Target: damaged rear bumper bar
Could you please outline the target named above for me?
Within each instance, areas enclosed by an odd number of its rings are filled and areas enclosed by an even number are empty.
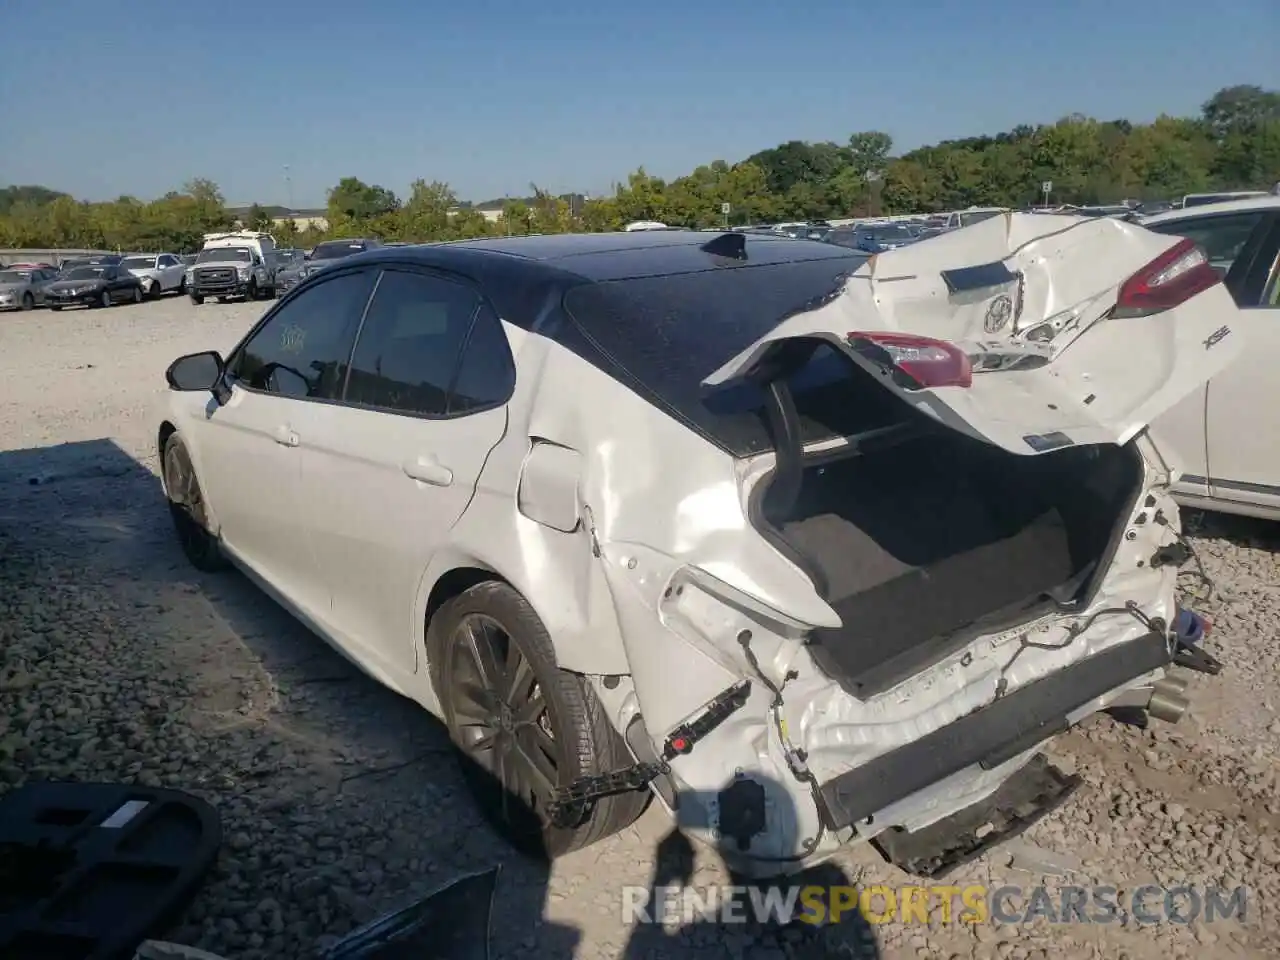
[[[1067,728],[1069,714],[1131,680],[1172,663],[1168,640],[1162,633],[1150,632],[1139,638],[1093,656],[1021,688],[923,738],[878,757],[825,783],[820,789],[828,829],[841,829],[863,821],[877,812],[976,763],[990,770]]]

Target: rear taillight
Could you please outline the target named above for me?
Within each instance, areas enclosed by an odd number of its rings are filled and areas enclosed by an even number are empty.
[[[973,370],[969,357],[952,343],[921,336],[891,333],[851,332],[847,337],[852,347],[874,363],[887,363],[906,376],[913,383],[901,385],[908,389],[925,389],[949,386],[966,388],[971,386]]]
[[[1221,277],[1211,264],[1205,251],[1192,240],[1184,239],[1145,266],[1126,281],[1120,289],[1117,304],[1112,313],[1113,317],[1142,317],[1162,312],[1182,304],[1192,297],[1221,282]]]

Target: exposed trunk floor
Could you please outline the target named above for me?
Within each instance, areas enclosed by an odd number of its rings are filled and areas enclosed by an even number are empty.
[[[815,631],[813,653],[821,668],[833,676],[845,678],[859,692],[868,696],[884,687],[878,676],[900,656],[915,664],[931,658],[935,640],[939,645],[947,633],[992,613],[1021,606],[1070,579],[1073,573],[1066,526],[1057,510],[1049,510],[1006,537],[981,544],[923,566],[915,566],[893,555],[863,530],[847,520],[830,514],[813,517],[785,529],[787,539],[818,565],[828,579],[827,600],[843,620],[843,627]]]

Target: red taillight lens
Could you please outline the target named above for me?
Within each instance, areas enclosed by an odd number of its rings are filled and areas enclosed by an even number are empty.
[[[1211,265],[1205,251],[1192,240],[1185,239],[1152,261],[1128,279],[1120,289],[1117,305],[1111,316],[1116,317],[1138,317],[1152,315],[1180,305],[1192,297],[1221,282],[1221,278]]]
[[[852,332],[847,335],[851,345],[874,362],[882,362],[886,353],[891,364],[915,382],[909,389],[923,389],[950,386],[966,388],[971,386],[973,370],[969,357],[952,343],[915,335],[890,333]]]

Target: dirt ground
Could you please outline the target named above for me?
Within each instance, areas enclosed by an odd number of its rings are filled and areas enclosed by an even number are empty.
[[[1100,718],[1061,739],[1051,751],[1059,764],[1084,776],[1087,786],[1021,840],[965,868],[955,885],[1019,886],[1110,885],[1127,892],[1143,884],[1248,886],[1246,915],[1205,923],[1053,923],[947,923],[937,908],[926,923],[841,923],[825,929],[701,922],[675,930],[623,922],[623,887],[677,876],[696,886],[729,883],[714,852],[683,846],[657,808],[620,836],[557,862],[550,870],[518,858],[484,826],[463,787],[438,723],[360,674],[235,572],[205,577],[186,565],[173,539],[158,484],[155,444],[165,365],[183,352],[231,347],[264,309],[262,304],[194,306],[181,298],[109,310],[0,315],[0,736],[0,791],[43,777],[135,781],[187,789],[215,803],[224,820],[225,850],[196,903],[167,936],[237,959],[299,957],[457,873],[502,862],[494,945],[500,957],[1129,957],[1133,959],[1279,956],[1280,827],[1280,653],[1280,531],[1270,525],[1193,515],[1194,543],[1217,586],[1218,596],[1202,606],[1216,624],[1209,646],[1228,664],[1223,676],[1191,678],[1192,716],[1145,732]],[[811,882],[910,883],[871,851],[851,849],[817,874]]]

